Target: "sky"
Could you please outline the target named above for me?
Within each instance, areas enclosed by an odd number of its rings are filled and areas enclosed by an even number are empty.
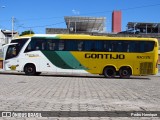
[[[66,28],[66,25],[64,20],[64,16],[75,16],[100,17],[106,17],[106,32],[111,32],[111,19],[113,10],[121,10],[122,12],[122,31],[126,31],[126,26],[128,22],[147,22],[160,23],[160,0],[24,0],[26,1],[18,0],[0,0],[0,29],[5,30],[11,30],[12,28],[12,18],[14,18],[14,30],[19,32],[20,33],[27,30],[31,30],[38,34],[45,33],[45,28]]]

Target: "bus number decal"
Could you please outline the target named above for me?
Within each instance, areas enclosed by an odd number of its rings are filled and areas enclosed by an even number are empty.
[[[151,59],[151,57],[149,56],[137,56],[137,59]]]
[[[125,59],[125,55],[123,54],[115,54],[117,55],[109,54],[94,54],[86,53],[85,56],[85,58],[98,59]]]

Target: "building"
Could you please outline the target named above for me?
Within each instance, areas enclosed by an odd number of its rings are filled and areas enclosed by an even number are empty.
[[[69,34],[69,30],[64,28],[46,28],[46,34]]]
[[[81,17],[77,16],[79,17],[73,16],[66,16],[64,17],[66,24],[68,30],[69,28],[69,32],[72,33],[90,33],[94,32],[97,33],[101,33],[106,32],[106,18],[104,17]]]
[[[150,23],[136,22],[128,22],[127,27],[127,31],[133,31],[134,33],[138,32],[139,33],[149,34],[153,34],[160,33],[160,23]]]
[[[115,33],[121,32],[122,20],[122,12],[120,11],[113,11],[112,14],[112,32]]]
[[[0,51],[2,49],[2,45],[5,44],[11,43],[10,42],[12,38],[12,31],[8,30],[0,30]],[[13,32],[13,37],[14,37],[18,36],[18,32]]]
[[[106,18],[104,17],[81,17],[77,16],[79,17],[73,16],[65,16],[64,19],[66,24],[66,28],[46,28],[46,34],[60,34],[77,33],[90,33],[88,34],[95,33],[105,33],[106,31]]]
[[[12,31],[8,30],[0,30],[0,68],[2,68],[2,59],[3,57],[2,46],[5,44],[11,43],[10,42],[12,38]],[[13,33],[13,37],[20,36],[17,34],[19,33],[14,31]]]

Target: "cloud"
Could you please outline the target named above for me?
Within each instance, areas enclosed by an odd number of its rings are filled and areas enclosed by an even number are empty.
[[[79,15],[81,13],[77,10],[73,9],[72,12],[74,15]]]

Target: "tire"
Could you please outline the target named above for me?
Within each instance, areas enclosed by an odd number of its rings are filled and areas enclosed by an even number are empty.
[[[106,78],[111,78],[115,77],[116,73],[116,71],[114,67],[106,67],[105,69],[104,67],[103,73]]]
[[[35,65],[31,64],[29,64],[25,66],[24,70],[25,74],[30,76],[35,75],[36,75],[36,70]]]
[[[130,67],[122,67],[121,69],[120,67],[119,74],[121,78],[129,78],[130,78],[130,77],[132,73]]]

